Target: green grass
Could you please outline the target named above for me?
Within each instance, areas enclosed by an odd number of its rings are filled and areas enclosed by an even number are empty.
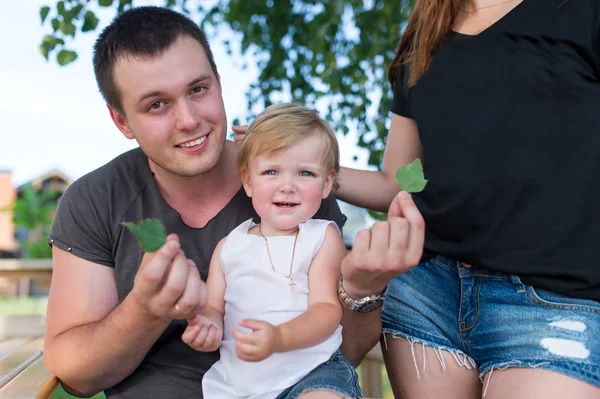
[[[42,315],[46,313],[46,297],[28,297],[24,298],[0,298],[0,315]]]
[[[77,397],[70,395],[63,390],[60,386],[59,387],[53,394],[50,398],[51,399],[70,399],[77,398]],[[105,399],[106,397],[103,393],[99,393],[90,398],[95,399]]]

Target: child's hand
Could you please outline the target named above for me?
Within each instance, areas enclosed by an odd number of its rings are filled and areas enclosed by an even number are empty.
[[[244,333],[234,329],[233,334],[236,340],[236,353],[239,358],[246,361],[260,361],[265,359],[275,352],[280,345],[281,335],[279,328],[261,320],[253,320],[247,319],[238,321],[242,327],[252,328],[252,332]]]
[[[209,319],[207,317],[197,314],[192,318],[188,319],[188,326],[182,336],[182,341],[194,349],[201,352],[208,352],[215,351],[221,344],[223,333],[222,329]]]

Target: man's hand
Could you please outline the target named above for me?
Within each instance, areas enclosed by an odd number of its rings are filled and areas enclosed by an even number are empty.
[[[277,351],[277,349],[280,345],[281,335],[279,328],[269,323],[259,320],[248,320],[240,320],[240,326],[250,328],[253,332],[244,333],[234,329],[233,334],[236,340],[236,353],[239,358],[246,361],[252,361],[257,362],[265,359]]]
[[[232,126],[232,128],[234,132],[233,140],[236,142],[240,142],[241,143],[245,137],[247,129],[248,129],[248,125],[243,125],[239,126]]]
[[[394,199],[389,209],[388,216],[388,221],[376,222],[370,229],[362,230],[356,235],[352,251],[342,260],[342,272],[344,288],[350,297],[358,298],[383,292],[389,280],[407,271],[418,264],[422,255],[424,243],[425,223],[412,198],[408,193],[401,191]]]
[[[194,262],[186,258],[180,247],[179,239],[176,235],[172,234],[167,237],[167,242],[157,252],[145,254],[139,269],[134,279],[134,284],[131,294],[141,311],[145,314],[153,318],[166,320],[191,318],[207,304],[207,293],[205,285]]]
[[[217,350],[221,343],[223,335],[223,330],[208,318],[197,313],[195,316],[188,320],[188,326],[182,336],[182,341],[194,349],[201,352],[211,352]]]

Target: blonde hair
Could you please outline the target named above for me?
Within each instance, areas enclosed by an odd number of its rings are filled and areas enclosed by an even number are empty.
[[[322,138],[324,144],[325,154],[324,160],[328,173],[334,173],[332,190],[336,191],[339,187],[339,146],[335,134],[327,122],[320,118],[317,110],[290,103],[282,103],[268,106],[249,126],[237,159],[237,165],[240,175],[244,180],[248,173],[250,160],[257,156],[272,156],[303,140],[311,134],[315,134]]]

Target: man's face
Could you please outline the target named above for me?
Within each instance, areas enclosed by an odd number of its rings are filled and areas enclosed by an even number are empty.
[[[155,166],[180,176],[191,177],[197,176],[214,168],[220,158],[226,138],[226,118],[220,83],[213,71],[202,46],[191,37],[180,37],[163,53],[151,58],[121,57],[114,66],[114,80],[121,94],[122,116],[111,108],[111,115],[116,124],[127,138],[136,140],[144,152]]]

